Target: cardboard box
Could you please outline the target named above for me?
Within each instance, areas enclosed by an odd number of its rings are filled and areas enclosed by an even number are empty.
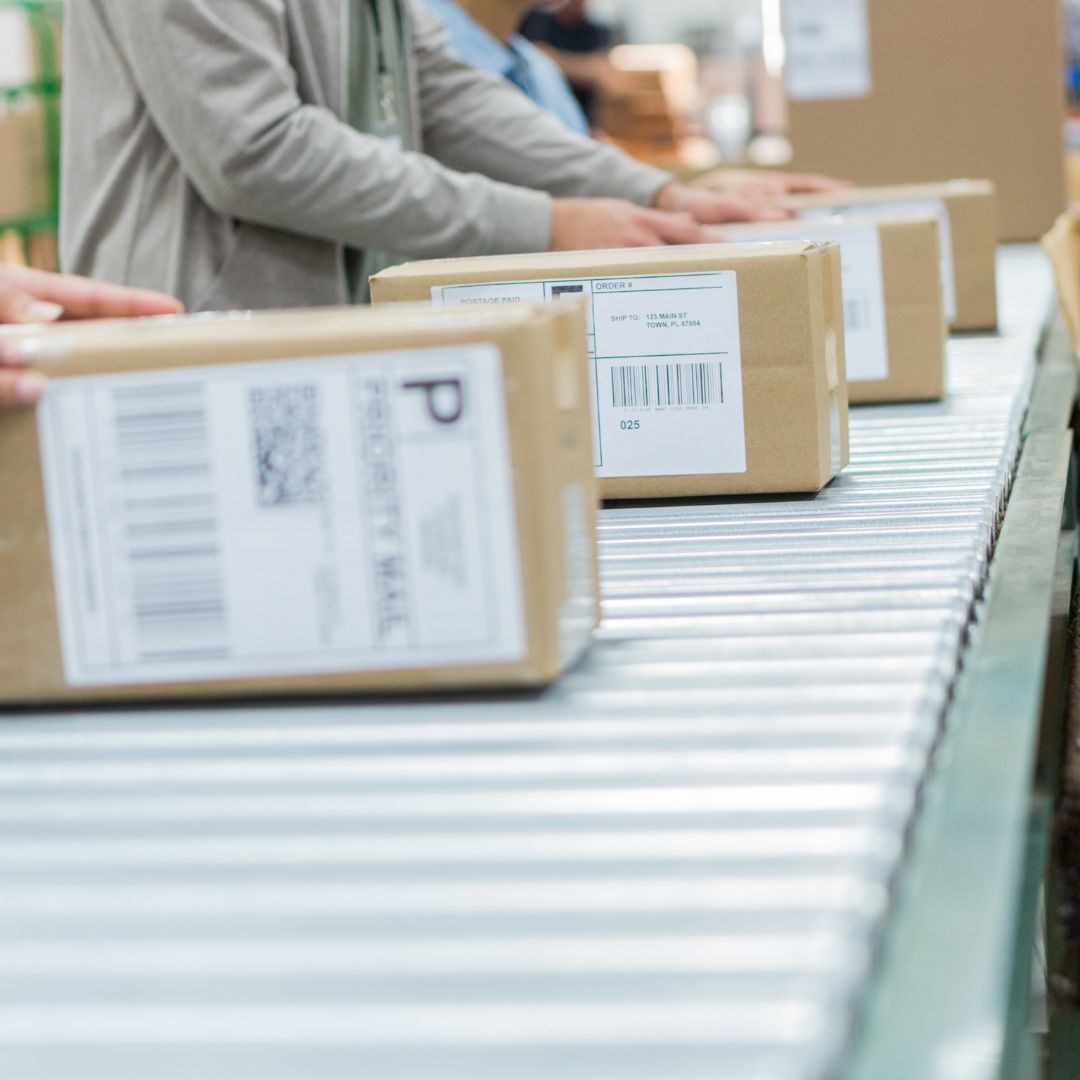
[[[1053,267],[1061,311],[1075,349],[1080,350],[1080,208],[1061,215],[1042,241],[1042,245]]]
[[[941,257],[939,224],[935,218],[888,219],[852,218],[842,221],[818,221],[720,227],[714,231],[732,242],[802,240],[839,243],[842,257],[848,391],[851,404],[940,400],[945,394],[946,326],[942,291],[937,282]]]
[[[44,110],[39,102],[32,99],[16,100],[8,107],[0,105],[0,224],[14,222],[48,213],[53,203],[48,166],[48,143]]]
[[[796,197],[795,202],[805,216],[937,216],[942,233],[942,278],[947,318],[952,329],[958,331],[987,331],[997,328],[996,260],[998,243],[997,204],[994,185],[987,181],[955,180],[944,183],[906,185],[858,189]]]
[[[57,328],[28,339],[53,382],[37,412],[13,413],[0,426],[0,495],[7,510],[0,531],[0,701],[59,702],[382,692],[545,684],[582,654],[598,621],[594,483],[582,313],[572,306],[472,312],[352,310]]]
[[[1001,240],[1035,240],[1065,207],[1063,47],[1060,32],[1062,0],[834,0],[830,6],[811,0],[785,0],[788,62],[789,131],[793,149],[793,168],[845,177],[866,185],[918,182],[941,176],[988,177],[1001,192]]]
[[[612,67],[621,74],[622,89],[618,96],[602,95],[599,104],[598,126],[608,136],[619,141],[640,142],[674,148],[687,128],[687,120],[696,106],[698,85],[698,64],[693,51],[683,45],[621,45],[611,51],[609,58]]]
[[[771,245],[702,245],[694,247],[541,254],[422,262],[393,268],[371,278],[374,303],[431,300],[447,305],[504,306],[541,299],[586,300],[590,351],[594,361],[595,450],[602,495],[612,500],[819,491],[848,463],[847,410],[839,247],[794,243]]]

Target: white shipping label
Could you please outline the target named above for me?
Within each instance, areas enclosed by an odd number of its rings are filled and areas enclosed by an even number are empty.
[[[951,221],[946,203],[941,199],[922,199],[895,202],[863,203],[803,208],[800,215],[806,219],[818,219],[854,217],[913,218],[932,218],[938,221],[941,247],[941,278],[946,319],[950,324],[957,318],[957,293]]]
[[[365,671],[519,660],[527,649],[501,354],[492,344],[164,370],[55,380],[37,411],[66,679],[75,687]]]
[[[785,42],[785,82],[788,95],[794,101],[845,99],[867,97],[872,91],[868,0],[783,0],[782,23]]]
[[[804,222],[759,230],[741,226],[731,238],[736,242],[747,240],[771,241],[791,239],[813,242],[838,242],[841,248],[841,258],[847,376],[849,381],[871,381],[888,379],[889,373],[886,304],[880,234],[877,226],[835,222],[824,224]]]
[[[445,306],[583,300],[586,306],[589,350],[593,363],[594,447],[599,478],[745,473],[746,451],[737,288],[735,271],[687,274],[573,279],[438,286],[432,288],[432,301]]]

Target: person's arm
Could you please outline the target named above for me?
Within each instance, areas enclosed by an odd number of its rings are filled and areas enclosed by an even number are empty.
[[[551,201],[549,195],[497,183],[479,175],[462,175],[421,154],[403,153],[378,139],[355,131],[326,109],[301,102],[287,54],[286,5],[277,0],[137,0],[98,0],[152,119],[206,203],[223,215],[362,248],[380,248],[418,256],[481,254],[546,249],[551,234]]]
[[[570,132],[565,126],[499,77],[475,69],[459,60],[448,47],[449,36],[436,17],[421,4],[413,1],[415,58],[418,72],[425,147],[433,156],[457,171],[475,170],[510,184],[547,191],[561,199],[620,199],[666,212],[683,213],[704,224],[785,218],[790,212],[730,193],[708,192],[675,183],[670,174],[638,162],[619,149]],[[686,236],[673,242],[696,242]]]
[[[0,265],[0,324],[19,324],[50,323],[62,319],[81,319],[170,315],[179,313],[182,309],[178,301],[154,292],[103,284],[86,279],[9,266]],[[0,336],[0,407],[32,404],[39,400],[45,388],[45,380],[39,373],[17,370],[25,360],[18,339],[5,340]]]
[[[558,119],[543,110],[498,76],[476,70],[457,58],[447,46],[450,37],[436,17],[423,4],[410,0],[425,149],[434,157],[455,170],[478,171],[506,183],[547,191],[559,197],[603,197],[627,199],[641,206],[653,206],[660,191],[674,179],[668,173],[637,162],[618,149],[570,132]]]

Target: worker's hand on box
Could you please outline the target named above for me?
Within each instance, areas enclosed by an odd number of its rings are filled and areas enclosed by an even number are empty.
[[[762,169],[721,168],[708,173],[693,181],[693,186],[704,190],[737,194],[756,200],[761,199],[780,198],[787,195],[827,192],[846,189],[853,186],[850,182],[817,175],[780,172]]]
[[[733,194],[716,192],[676,183],[672,183],[661,190],[654,205],[662,210],[687,214],[694,220],[702,225],[715,225],[730,222],[764,222],[785,220],[793,216],[793,210],[781,205]]]
[[[182,309],[178,301],[154,292],[102,284],[87,279],[10,266],[0,265],[0,324],[22,324],[49,323],[64,319],[77,319],[166,315],[179,313]],[[17,338],[6,342],[0,338],[0,406],[30,405],[40,399],[46,383],[40,374],[18,370],[24,363]]]
[[[50,273],[26,268],[0,265],[0,323],[46,323],[64,319],[85,319],[119,317],[139,317],[178,314],[183,308],[179,301],[155,292],[100,283],[84,278]]]
[[[563,251],[656,246],[701,243],[706,239],[704,231],[689,213],[642,208],[632,203],[614,199],[559,199],[554,202],[550,251]]]

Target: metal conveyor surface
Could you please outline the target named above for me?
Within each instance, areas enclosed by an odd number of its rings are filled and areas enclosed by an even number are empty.
[[[851,469],[817,498],[608,508],[601,519],[605,619],[590,659],[542,697],[257,708],[8,715],[0,721],[0,1075],[13,1078],[263,1078],[399,1080],[818,1080],[838,1069],[870,981],[928,761],[947,716],[949,698],[1008,494],[1050,292],[1049,276],[1032,248],[1003,254],[1003,333],[953,340],[948,403],[854,411]]]

